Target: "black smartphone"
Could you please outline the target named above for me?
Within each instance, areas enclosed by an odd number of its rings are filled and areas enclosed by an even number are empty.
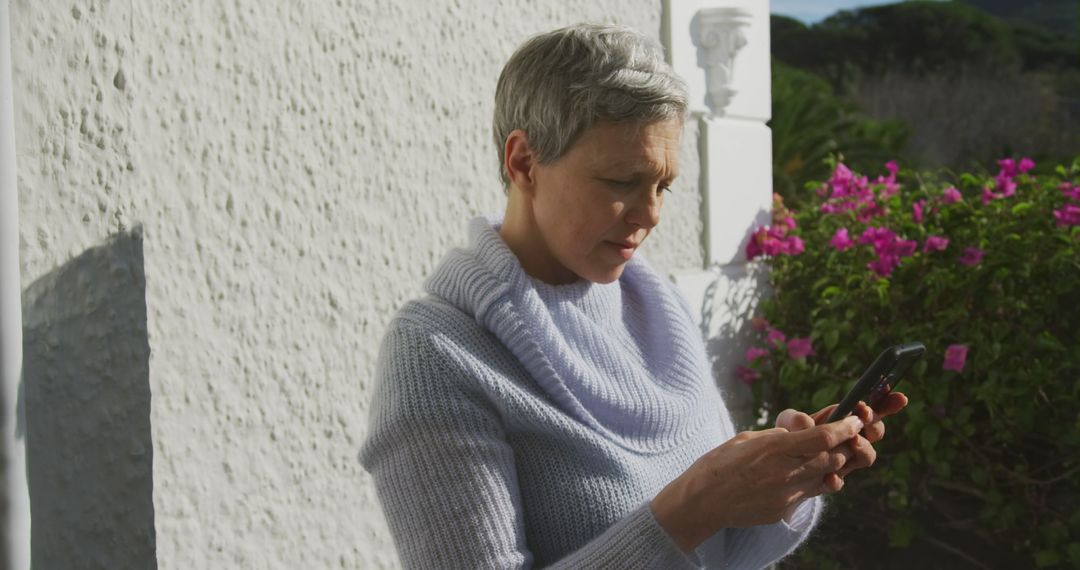
[[[910,367],[924,355],[925,347],[922,343],[913,342],[893,346],[886,349],[880,355],[864,373],[856,384],[848,393],[829,417],[827,422],[832,422],[846,417],[852,412],[859,401],[865,401],[873,410],[892,391]]]

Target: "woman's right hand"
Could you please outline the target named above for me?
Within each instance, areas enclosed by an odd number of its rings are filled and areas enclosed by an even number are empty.
[[[826,483],[826,475],[840,470],[852,453],[844,443],[856,436],[864,425],[858,417],[851,416],[843,420],[798,431],[776,428],[753,432],[743,432],[699,458],[690,468],[666,486],[650,503],[654,517],[685,552],[691,552],[708,537],[723,528],[747,527],[779,522],[788,509],[802,500],[839,489]]]

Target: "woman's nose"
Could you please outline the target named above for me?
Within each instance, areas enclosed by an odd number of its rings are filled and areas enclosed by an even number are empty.
[[[653,188],[649,188],[644,194],[646,195],[638,199],[631,210],[628,214],[628,222],[641,227],[648,229],[655,227],[659,223],[664,191]]]

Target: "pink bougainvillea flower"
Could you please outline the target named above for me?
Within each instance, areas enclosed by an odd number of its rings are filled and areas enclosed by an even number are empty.
[[[839,251],[844,251],[855,245],[854,242],[849,238],[848,228],[839,228],[829,242],[833,247]]]
[[[842,198],[833,198],[822,204],[820,209],[822,214],[841,214],[847,212],[853,212],[859,217],[862,222],[879,216],[885,212],[885,208],[875,202],[872,192],[864,195],[847,195]]]
[[[942,236],[931,235],[927,237],[923,250],[926,253],[936,251],[942,251],[946,249],[950,240]]]
[[[922,224],[924,220],[924,207],[926,203],[926,199],[921,199],[913,203],[913,218],[916,223]]]
[[[778,236],[781,230],[767,227],[760,227],[751,236],[746,247],[746,255],[748,260],[752,260],[759,256],[768,255],[776,255],[779,250],[779,240]]]
[[[758,228],[751,236],[745,248],[745,254],[748,261],[764,255],[774,257],[778,255],[797,255],[804,252],[805,246],[800,237],[787,235],[789,228],[794,227],[794,219],[791,219],[791,226],[786,223],[771,227],[766,226]]]
[[[835,185],[836,184],[845,184],[854,179],[854,174],[844,163],[838,163],[835,168],[833,175],[828,183]]]
[[[876,182],[881,187],[880,192],[880,196],[882,199],[886,199],[898,193],[900,189],[900,185],[893,180],[886,177],[879,177]]]
[[[805,251],[805,245],[802,239],[796,236],[789,236],[783,243],[782,253],[789,255],[799,255]]]
[[[767,357],[770,352],[766,349],[754,346],[752,346],[747,349],[746,354],[746,360],[750,362],[754,362],[760,358]]]
[[[868,227],[859,238],[859,244],[872,244],[878,257],[875,261],[868,263],[867,267],[880,277],[888,277],[900,263],[901,258],[913,255],[917,248],[917,243],[912,240],[902,240],[893,232],[886,228]]]
[[[943,193],[943,202],[946,204],[951,204],[957,202],[962,201],[962,195],[959,190],[954,187],[950,187],[945,189]]]
[[[1026,172],[1034,168],[1034,162],[1029,158],[1024,157],[1021,161],[1019,167],[1013,159],[1009,158],[998,160],[997,163],[1000,168],[999,173],[996,175],[993,190],[989,187],[984,187],[981,200],[984,205],[993,200],[1009,197],[1015,194],[1017,189],[1017,184],[1014,179],[1018,174]]]
[[[868,268],[880,277],[884,278],[889,277],[896,268],[900,265],[901,257],[898,253],[890,252],[879,252],[876,260],[867,264]],[[911,254],[904,254],[905,256]]]
[[[868,268],[880,277],[888,277],[893,272],[900,262],[899,258],[895,256],[880,256],[879,258],[867,264]]]
[[[974,266],[979,264],[985,254],[985,251],[979,248],[969,247],[970,248],[965,248],[958,262],[967,266]]]
[[[1017,173],[1016,162],[1011,158],[1007,158],[996,161],[1000,169],[1000,175],[1003,175],[1007,177],[1014,177]]]
[[[747,260],[751,261],[758,257],[762,256],[764,254],[755,233],[748,242],[745,248],[745,255]]]
[[[969,350],[968,345],[954,344],[947,347],[944,358],[943,365],[943,369],[950,370],[958,372],[962,372],[965,366],[966,360]]]
[[[1066,204],[1062,209],[1053,211],[1057,226],[1061,227],[1070,226],[1075,226],[1080,225],[1080,206],[1073,204]]]
[[[865,202],[864,201],[857,211],[857,219],[859,222],[866,223],[877,217],[881,216],[885,214],[885,210],[882,205],[877,203],[872,200],[869,200]]]
[[[753,330],[761,332],[766,330],[769,326],[769,322],[765,318],[761,317],[753,317],[751,320],[751,326]]]
[[[880,195],[881,199],[886,199],[894,195],[900,191],[900,186],[896,181],[896,176],[899,169],[896,161],[888,161],[885,166],[889,173],[888,176],[879,176],[876,181],[877,185],[881,186]]]
[[[1080,185],[1074,185],[1068,182],[1063,182],[1059,187],[1059,189],[1063,195],[1067,198],[1080,201]]]
[[[917,249],[917,242],[913,240],[896,240],[891,246],[891,253],[901,257],[908,257],[914,254]]]
[[[814,354],[814,352],[811,341],[808,337],[793,337],[787,344],[790,357],[794,359],[801,359]]]
[[[900,263],[900,259],[898,256],[886,253],[879,253],[877,259],[867,264],[867,268],[880,277],[889,277],[891,274]]]
[[[832,175],[819,192],[826,200],[820,207],[820,211],[825,214],[837,214],[851,211],[856,213],[859,220],[867,221],[884,213],[884,209],[875,202],[875,194],[867,176],[856,176],[844,163],[838,163]],[[889,178],[879,176],[878,183],[886,185],[886,189],[882,191],[882,196],[886,195],[893,186],[898,190],[899,186],[895,184],[894,178],[891,174]]]
[[[867,178],[857,176],[844,163],[838,163],[832,175],[827,183],[831,189],[831,197],[842,197],[861,192],[866,185]]]
[[[786,342],[786,335],[777,329],[769,327],[767,332],[766,341],[769,346],[773,348],[779,348],[780,343]]]
[[[757,371],[747,367],[739,365],[736,370],[736,376],[746,385],[750,386],[761,377],[761,374]]]
[[[868,227],[859,238],[859,243],[866,245],[872,244],[877,247],[881,244],[886,244],[891,242],[897,238],[896,234],[887,228]]]
[[[1016,182],[1010,178],[1001,178],[997,180],[997,189],[999,192],[996,196],[999,198],[1009,197],[1015,194],[1017,187]]]

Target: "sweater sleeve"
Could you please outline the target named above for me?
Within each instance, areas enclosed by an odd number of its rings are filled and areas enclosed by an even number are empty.
[[[742,528],[732,528],[723,530],[701,544],[694,552],[707,569],[754,569],[765,568],[792,553],[809,535],[817,523],[822,509],[822,499],[818,497],[804,502],[795,510],[790,523],[782,521],[773,524]]]
[[[525,539],[524,519],[514,460],[498,414],[452,356],[452,345],[435,333],[399,320],[392,324],[381,348],[368,435],[360,454],[362,464],[372,477],[403,567],[410,568],[531,568],[534,562]],[[556,563],[553,568],[587,568],[666,569],[697,568],[656,522],[647,504],[641,505],[577,551]]]

